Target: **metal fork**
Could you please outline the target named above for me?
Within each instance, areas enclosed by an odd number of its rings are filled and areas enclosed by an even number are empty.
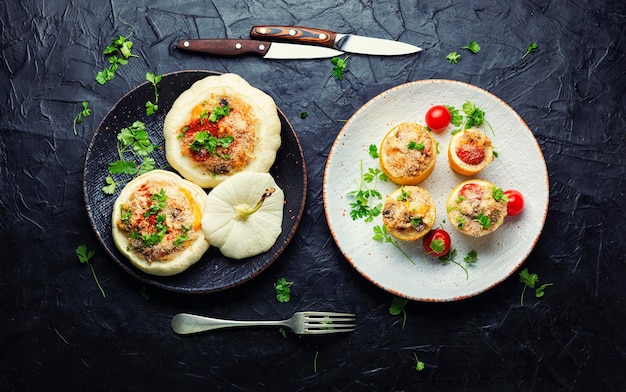
[[[350,332],[354,330],[356,319],[355,314],[347,313],[321,312],[306,311],[304,312],[295,312],[291,318],[285,320],[269,321],[250,321],[228,320],[213,318],[185,313],[180,313],[174,316],[171,323],[172,330],[178,334],[190,334],[224,328],[239,327],[253,327],[258,326],[262,327],[275,326],[286,327],[292,330],[296,334],[306,335],[315,334],[326,334],[333,333]]]

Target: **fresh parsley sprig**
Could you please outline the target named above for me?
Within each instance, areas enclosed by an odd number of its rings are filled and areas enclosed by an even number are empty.
[[[134,30],[127,36],[120,35],[116,38],[112,39],[110,44],[104,49],[103,53],[107,58],[110,66],[96,73],[95,79],[98,84],[103,85],[107,82],[113,79],[120,65],[126,65],[130,57],[139,57],[130,52],[133,46],[133,42],[129,40]]]
[[[74,117],[73,126],[74,134],[77,135],[77,132],[76,125],[82,122],[83,122],[84,118],[90,116],[91,114],[91,110],[89,107],[89,102],[87,101],[83,101],[82,104],[82,110]]]
[[[374,234],[373,239],[377,241],[381,241],[385,243],[389,243],[393,245],[398,251],[400,251],[403,256],[413,264],[416,264],[407,253],[401,248],[396,240],[389,233],[385,225],[383,225],[373,227]]]
[[[451,249],[446,255],[439,257],[439,261],[445,264],[450,262],[462,268],[466,276],[466,281],[469,277],[468,266],[474,264],[478,259],[476,250],[471,250],[464,258],[465,265],[461,264],[461,262],[456,261],[457,249]]]
[[[404,330],[406,322],[407,316],[405,308],[408,301],[407,299],[400,297],[396,296],[392,298],[390,306],[389,311],[391,315],[396,315],[403,314],[402,330]]]
[[[365,222],[370,222],[381,213],[382,207],[382,203],[375,202],[382,199],[382,194],[376,189],[379,182],[385,182],[389,180],[380,168],[369,168],[365,173],[363,167],[363,162],[360,160],[360,173],[359,186],[358,190],[348,192],[348,195],[354,197],[355,201],[349,204],[351,208],[350,217],[354,220],[365,218]],[[370,154],[373,152],[370,148]]]
[[[158,109],[159,94],[157,86],[160,82],[163,76],[159,74],[158,75],[151,72],[146,72],[146,80],[152,84],[154,89],[155,97],[155,102],[148,101],[145,103],[146,111],[146,115],[149,116],[155,113]]]
[[[103,297],[107,297],[96,275],[95,271],[91,262],[90,263],[91,258],[95,255],[95,251],[89,249],[84,245],[79,245],[75,250],[75,252],[80,262],[80,263],[87,264],[90,268],[95,281]]]
[[[144,123],[140,121],[135,121],[131,126],[121,129],[117,137],[118,160],[110,163],[108,169],[110,175],[106,177],[105,181],[107,185],[102,188],[103,192],[107,194],[113,194],[118,185],[128,181],[134,176],[140,175],[154,169],[156,165],[155,160],[147,155],[152,153],[156,147],[149,139]],[[116,181],[111,175],[129,175],[131,178]],[[135,161],[140,160],[139,166]]]
[[[522,59],[526,57],[528,55],[534,52],[535,52],[538,47],[538,44],[535,42],[531,42],[533,43],[530,43],[526,51],[522,57],[521,57]]]
[[[544,284],[535,288],[536,284],[539,282],[539,278],[537,274],[531,273],[530,274],[527,268],[526,268],[519,273],[519,281],[524,284],[522,292],[520,298],[520,305],[524,306],[523,305],[524,301],[524,295],[527,288],[535,289],[535,297],[539,298],[543,297],[545,288],[554,284],[550,283]]]
[[[475,54],[479,53],[481,49],[480,45],[475,41],[473,40],[471,40],[468,45],[462,47],[459,49],[466,49]]]

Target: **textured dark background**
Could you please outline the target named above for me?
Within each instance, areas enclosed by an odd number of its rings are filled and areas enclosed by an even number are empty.
[[[543,0],[535,1],[330,1],[149,1],[1,1],[0,100],[0,390],[172,390],[307,391],[324,390],[359,391],[623,391],[626,362],[625,157],[626,7],[624,1]],[[536,136],[546,159],[550,182],[550,205],[543,234],[524,265],[544,283],[553,283],[542,300],[527,294],[523,307],[519,303],[522,286],[516,274],[487,293],[456,303],[408,303],[406,326],[388,310],[392,296],[367,281],[348,264],[334,244],[324,218],[322,195],[323,170],[332,142],[346,120],[369,99],[394,85],[428,78],[447,78],[474,84],[499,96],[518,112]],[[307,203],[299,230],[284,254],[267,271],[238,288],[215,294],[194,296],[164,292],[134,280],[108,258],[90,227],[83,200],[82,173],[87,144],[99,122],[116,101],[142,81],[147,70],[160,73],[194,69],[236,73],[268,92],[291,120],[301,140],[309,169]],[[395,57],[352,56],[343,82],[332,78],[330,61],[265,61],[255,57],[235,59],[198,57],[173,50],[176,40],[186,37],[246,37],[252,24],[303,24],[405,41],[425,48],[419,55]],[[303,338],[270,330],[224,331],[190,337],[174,336],[168,323],[180,310],[236,318],[284,317],[296,310],[317,308],[356,311],[359,325],[353,334],[329,338]],[[135,57],[105,86],[95,86],[94,74],[107,65],[102,51],[114,36],[128,34],[132,24]],[[87,266],[78,262],[73,250],[82,243],[97,252],[92,263],[107,295],[103,299]],[[277,303],[272,283],[282,276],[294,281],[292,301]],[[449,64],[444,57],[473,39],[483,47],[477,56],[463,50],[459,64]],[[72,121],[86,99],[94,111],[73,133]],[[530,42],[538,42],[537,52],[520,59]],[[415,355],[426,364],[422,372],[415,370]]]

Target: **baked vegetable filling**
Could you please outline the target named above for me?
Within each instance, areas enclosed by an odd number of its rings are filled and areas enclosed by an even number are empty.
[[[213,95],[192,109],[189,122],[180,128],[177,136],[181,143],[181,155],[190,157],[207,173],[228,175],[243,169],[255,156],[254,151],[257,138],[257,127],[258,120],[254,116],[251,106],[243,100],[237,97],[226,97]]]
[[[116,222],[117,227],[128,237],[130,248],[134,251],[142,254],[149,263],[156,261],[164,262],[170,260],[198,237],[197,230],[200,230],[201,210],[187,190],[171,184],[145,183],[125,201],[120,207],[121,218]]]

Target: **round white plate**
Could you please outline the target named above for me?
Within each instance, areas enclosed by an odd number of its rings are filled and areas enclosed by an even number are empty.
[[[376,285],[389,292],[412,300],[441,302],[458,300],[479,294],[493,287],[508,277],[522,264],[533,248],[542,230],[547,213],[549,196],[548,175],[543,155],[533,134],[517,113],[499,98],[480,88],[460,82],[447,80],[425,80],[404,84],[388,90],[375,97],[356,112],[343,127],[332,146],[325,170],[323,195],[327,220],[331,232],[340,250],[357,271]],[[505,223],[497,231],[480,238],[468,237],[456,231],[448,221],[445,204],[450,191],[459,183],[469,178],[458,174],[450,169],[447,158],[447,146],[454,126],[450,125],[443,133],[433,133],[440,149],[434,171],[420,186],[428,190],[436,202],[437,214],[436,227],[442,226],[452,237],[452,247],[457,251],[455,260],[467,268],[467,276],[464,269],[453,263],[443,263],[436,257],[427,256],[423,250],[422,241],[412,242],[397,241],[398,245],[410,256],[414,263],[409,262],[391,243],[373,240],[374,227],[383,225],[380,215],[370,222],[350,218],[350,205],[355,199],[347,193],[359,188],[361,162],[364,171],[379,168],[378,160],[369,156],[369,145],[379,146],[385,134],[395,125],[408,120],[425,125],[425,114],[431,106],[439,104],[453,106],[462,113],[462,106],[467,100],[482,109],[495,134],[486,126],[487,135],[491,138],[499,157],[475,177],[488,180],[504,190],[515,189],[521,192],[525,199],[525,210],[517,217],[505,217]],[[389,181],[378,184],[377,188],[384,197],[399,186]],[[462,259],[473,249],[477,252],[478,260],[468,266]]]

